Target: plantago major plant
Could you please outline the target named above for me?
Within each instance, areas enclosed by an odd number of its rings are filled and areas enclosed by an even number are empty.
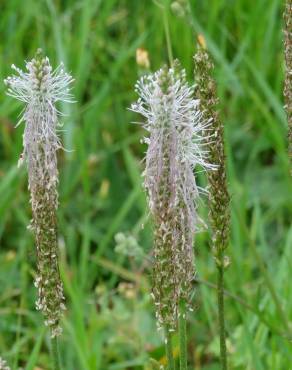
[[[38,299],[35,307],[43,312],[45,323],[50,329],[51,337],[55,338],[61,334],[60,318],[65,308],[62,282],[60,278],[58,262],[57,219],[56,212],[58,205],[58,187],[57,150],[62,147],[57,133],[58,119],[58,112],[56,106],[57,101],[73,102],[69,90],[69,86],[73,80],[71,76],[64,71],[62,63],[57,69],[53,71],[48,58],[43,56],[39,49],[34,58],[26,64],[26,73],[13,65],[12,67],[18,74],[8,78],[4,81],[8,88],[7,94],[25,103],[24,113],[19,123],[25,120],[25,126],[23,138],[23,160],[27,163],[29,186],[32,209],[32,220],[30,226],[35,236],[37,260],[37,274],[35,280],[35,285],[38,289]],[[58,368],[57,355],[54,355],[55,367]],[[51,341],[55,347],[56,340]]]

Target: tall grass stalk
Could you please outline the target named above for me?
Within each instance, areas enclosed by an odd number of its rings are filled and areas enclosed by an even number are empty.
[[[220,345],[221,365],[223,370],[227,369],[226,331],[225,326],[224,303],[224,271],[228,264],[228,259],[224,252],[228,245],[230,216],[229,205],[230,200],[227,187],[224,147],[223,128],[217,109],[218,101],[216,90],[216,83],[212,76],[213,68],[213,64],[206,48],[204,38],[200,36],[201,45],[198,46],[198,50],[194,58],[195,62],[195,77],[197,84],[197,94],[200,100],[200,106],[206,120],[210,121],[210,130],[206,138],[208,144],[209,154],[209,160],[217,166],[216,171],[208,171],[209,189],[209,215],[212,228],[212,249],[216,264],[218,276],[217,281],[219,333],[220,337]]]
[[[169,0],[164,0],[163,4],[161,2],[157,0],[153,0],[154,3],[161,9],[163,21],[164,31],[166,44],[168,57],[169,62],[170,66],[173,66],[174,61],[172,47],[170,34],[170,30],[168,16],[169,8],[170,10]]]
[[[169,23],[167,14],[167,10],[165,7],[163,10],[163,20],[165,33],[167,48],[169,62],[171,66],[172,66],[174,62],[172,48],[170,34]]]

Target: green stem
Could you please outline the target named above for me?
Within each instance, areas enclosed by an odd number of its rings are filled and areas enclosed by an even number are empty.
[[[168,17],[167,13],[168,9],[164,8],[163,11],[163,20],[165,33],[167,48],[169,62],[172,67],[173,64],[173,55],[172,50],[170,33],[169,26]]]
[[[178,325],[179,323],[179,333],[180,353],[180,370],[187,370],[187,344],[186,323],[186,314],[185,305],[183,301],[180,306],[180,311],[179,320]]]
[[[51,350],[53,366],[52,370],[61,370],[60,358],[59,356],[58,341],[57,337],[55,337],[51,339]]]
[[[163,22],[164,27],[165,35],[166,40],[168,57],[170,65],[171,66],[173,66],[173,57],[171,41],[169,26],[168,18],[169,0],[165,0],[163,4],[156,0],[153,0],[154,3],[160,8],[162,12]]]
[[[218,272],[217,282],[218,314],[219,323],[220,345],[220,350],[221,364],[222,370],[227,370],[227,360],[226,341],[225,326],[224,303],[224,258],[223,251],[220,250],[218,254],[218,262],[217,266]]]
[[[166,353],[168,370],[175,370],[175,365],[173,355],[172,343],[172,339],[171,335],[169,331],[169,327],[167,325],[165,328],[165,341]]]

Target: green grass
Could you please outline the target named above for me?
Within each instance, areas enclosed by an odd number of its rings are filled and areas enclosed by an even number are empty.
[[[146,254],[151,250],[151,228],[147,215],[145,196],[141,186],[143,147],[138,141],[144,134],[138,126],[130,123],[138,118],[126,108],[136,99],[133,86],[141,71],[135,61],[135,49],[142,46],[148,50],[152,69],[157,69],[168,60],[161,10],[151,0],[100,0],[32,1],[9,0],[1,3],[0,44],[0,81],[11,73],[10,64],[24,67],[24,60],[31,58],[38,47],[42,47],[54,65],[62,59],[75,78],[74,95],[78,103],[61,107],[65,112],[63,140],[66,148],[73,151],[59,153],[60,187],[59,231],[61,255],[61,272],[64,283],[68,309],[64,319],[64,334],[60,341],[60,351],[64,370],[83,370],[150,369],[150,357],[164,364],[164,343],[155,328],[153,307],[149,295],[149,265],[115,252],[115,233],[122,232],[134,235]],[[213,0],[209,1],[192,1],[190,18],[180,18],[169,12],[170,38],[174,56],[180,59],[192,80],[193,56],[197,33],[203,33],[216,63],[216,76],[221,105],[221,114],[225,129],[229,186],[232,197],[232,235],[229,250],[232,263],[225,275],[227,291],[239,298],[226,297],[226,314],[229,360],[232,370],[287,370],[291,367],[292,345],[287,337],[292,337],[292,297],[291,274],[292,268],[291,189],[286,148],[286,122],[282,96],[283,70],[282,29],[282,2],[278,0]],[[48,333],[44,331],[41,315],[34,308],[36,291],[32,283],[35,272],[34,240],[26,228],[30,218],[30,210],[26,171],[15,167],[22,148],[22,128],[13,129],[22,106],[4,95],[5,85],[0,82],[0,238],[0,355],[7,360],[13,370],[21,367],[27,370],[50,368]],[[189,357],[193,368],[205,370],[219,370],[219,340],[217,326],[216,291],[208,284],[200,283],[195,286],[194,302],[196,309],[188,323]],[[211,283],[216,282],[216,268],[209,249],[208,233],[197,235],[195,248],[198,278]],[[178,338],[174,338],[174,350],[177,354]],[[207,215],[207,207],[202,207],[201,214]]]

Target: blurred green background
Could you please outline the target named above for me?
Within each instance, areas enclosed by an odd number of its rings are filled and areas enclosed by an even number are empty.
[[[168,61],[162,13],[160,6],[150,0],[25,0],[0,0],[0,81],[11,74],[11,63],[24,68],[24,61],[32,58],[37,48],[42,47],[54,66],[62,60],[75,79],[73,91],[77,104],[61,107],[68,116],[61,119],[64,123],[63,142],[68,152],[59,152],[60,185],[59,236],[61,267],[68,308],[64,320],[64,333],[60,342],[63,366],[67,370],[83,370],[152,369],[149,358],[165,364],[163,340],[155,328],[153,307],[149,294],[149,263],[147,257],[151,249],[152,234],[141,177],[144,146],[139,143],[145,132],[131,121],[142,120],[127,109],[136,98],[133,88],[136,80],[145,70],[137,65],[135,55],[137,47],[148,50],[151,70],[155,70]],[[292,284],[291,180],[286,150],[286,121],[282,98],[284,67],[282,43],[282,19],[283,3],[279,0],[190,0],[190,12],[186,11],[184,0],[178,1],[174,12],[170,9],[171,1],[159,1],[165,5],[174,56],[180,59],[192,81],[193,59],[197,35],[203,33],[216,65],[215,71],[225,131],[229,187],[232,198],[232,234],[229,251],[231,265],[226,273],[226,315],[230,364],[233,370],[289,370],[292,359]],[[0,238],[0,355],[7,360],[12,369],[50,369],[48,333],[44,330],[41,314],[35,311],[36,290],[33,285],[35,258],[33,238],[27,228],[31,215],[25,168],[17,169],[17,162],[22,149],[22,127],[14,128],[22,108],[21,104],[5,95],[5,85],[0,82]],[[196,236],[195,248],[198,284],[194,288],[194,304],[196,308],[188,323],[190,369],[220,370],[216,304],[216,272],[207,231]],[[207,217],[208,210],[205,199],[200,210],[203,217]],[[199,183],[204,184],[206,180],[202,174]]]

